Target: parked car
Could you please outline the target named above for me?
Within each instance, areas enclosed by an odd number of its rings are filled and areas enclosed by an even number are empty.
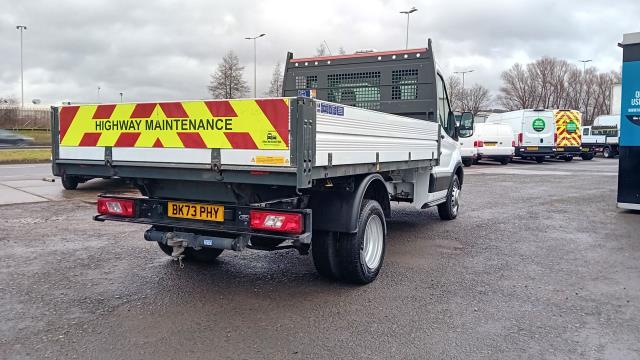
[[[0,129],[0,146],[25,146],[34,144],[34,139],[5,129]]]
[[[497,161],[505,165],[511,161],[515,154],[515,142],[512,129],[510,125],[502,124],[496,124],[480,123],[475,125],[474,134],[472,137],[474,140],[474,146],[477,150],[477,161],[484,159],[489,159]]]

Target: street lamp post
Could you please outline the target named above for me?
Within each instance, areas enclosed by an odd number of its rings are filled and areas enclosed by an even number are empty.
[[[418,9],[414,7],[411,8],[411,9],[404,11],[399,12],[402,14],[406,14],[407,15],[406,30],[406,37],[405,48],[408,49],[409,29],[409,18],[411,13],[418,11]]]
[[[97,86],[97,102],[100,103],[100,93],[101,87],[99,86]]]
[[[584,60],[578,60],[578,61],[583,63],[583,75],[586,70],[586,63],[590,62],[593,60],[591,59],[588,59]]]
[[[19,25],[15,28],[20,31],[20,59],[21,81],[21,107],[24,107],[24,91],[23,60],[23,31],[28,29],[27,28],[27,27],[23,25]]]
[[[257,54],[256,41],[257,39],[266,35],[265,33],[262,33],[258,35],[253,37],[245,37],[246,40],[253,40],[254,54],[254,98],[257,98],[257,88],[256,90],[257,82]]]
[[[123,101],[123,92],[121,92],[119,93],[120,97],[120,103],[124,102]]]
[[[465,87],[465,75],[466,73],[470,73],[474,71],[473,69],[469,70],[462,71],[456,72],[453,73],[455,74],[461,74],[462,76],[462,88],[464,91]]]

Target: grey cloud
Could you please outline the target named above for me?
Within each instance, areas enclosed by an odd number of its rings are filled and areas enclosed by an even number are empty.
[[[616,69],[621,57],[616,45],[624,32],[640,31],[633,15],[640,13],[640,4],[637,0],[599,1],[497,1],[456,0],[444,2],[420,1],[348,1],[329,0],[314,4],[277,1],[175,1],[133,2],[121,0],[109,1],[56,1],[33,0],[5,5],[0,16],[0,48],[3,52],[0,70],[0,95],[19,95],[19,37],[15,25],[24,24],[30,27],[25,33],[25,99],[40,98],[48,104],[67,99],[84,102],[96,101],[97,85],[102,86],[102,101],[117,101],[119,91],[124,91],[126,100],[194,99],[207,97],[206,87],[210,74],[226,51],[235,50],[245,67],[245,77],[251,85],[253,78],[253,47],[244,37],[266,31],[267,37],[258,40],[258,94],[267,88],[274,64],[290,50],[298,56],[314,55],[317,45],[325,39],[335,53],[340,45],[349,51],[361,48],[395,49],[404,47],[405,18],[397,12],[414,5],[420,10],[411,17],[410,46],[424,47],[427,37],[433,38],[437,59],[444,70],[450,72],[470,67],[477,69],[468,81],[482,83],[495,91],[500,85],[499,74],[515,60],[536,58],[547,54],[571,60],[590,57],[601,70]]]

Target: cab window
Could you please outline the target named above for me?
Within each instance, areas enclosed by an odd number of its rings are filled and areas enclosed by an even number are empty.
[[[587,136],[591,135],[589,133],[589,131],[591,129],[588,128],[584,128],[583,131],[582,135]]]
[[[438,120],[442,126],[445,131],[451,136],[453,135],[455,125],[454,122],[453,114],[450,109],[448,98],[445,85],[443,80],[440,74],[437,74],[436,80],[437,94],[437,106]]]

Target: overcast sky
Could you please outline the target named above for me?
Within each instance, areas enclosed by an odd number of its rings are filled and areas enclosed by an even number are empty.
[[[24,33],[25,103],[37,98],[47,105],[66,100],[81,102],[97,102],[97,86],[101,87],[101,101],[119,101],[119,92],[124,92],[124,101],[134,101],[206,98],[209,76],[227,50],[235,50],[245,67],[245,79],[253,85],[253,46],[244,37],[265,32],[267,36],[258,40],[258,94],[263,93],[268,86],[274,64],[291,51],[298,57],[313,55],[321,42],[325,40],[334,53],[342,45],[347,52],[365,48],[388,50],[404,48],[406,17],[397,12],[415,6],[419,11],[411,15],[409,47],[425,47],[428,36],[433,39],[436,59],[446,75],[459,70],[475,69],[466,78],[466,84],[481,83],[496,93],[500,85],[499,73],[515,62],[526,62],[546,55],[560,57],[576,63],[578,59],[593,59],[592,65],[603,71],[620,70],[621,52],[617,45],[623,33],[640,31],[640,0],[563,0],[499,1],[495,0],[397,1],[253,1],[236,0],[232,1],[198,0],[181,1],[69,0],[2,0],[0,16],[0,95],[20,98],[19,35],[16,25],[25,25],[29,28]]]

